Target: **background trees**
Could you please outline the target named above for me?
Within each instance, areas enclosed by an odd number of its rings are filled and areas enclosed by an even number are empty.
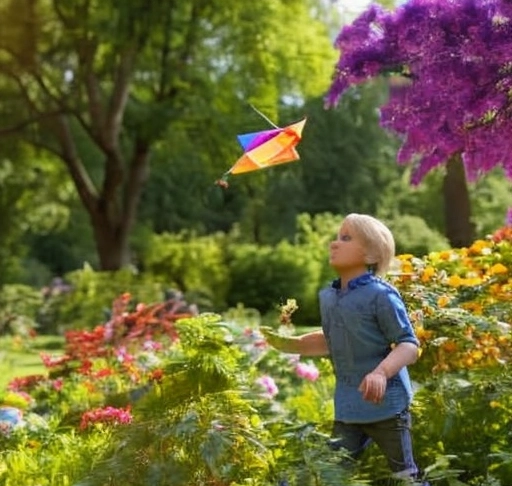
[[[207,137],[218,113],[235,106],[234,99],[241,105],[251,100],[275,116],[278,102],[283,95],[302,97],[320,89],[319,80],[325,79],[328,65],[327,39],[323,25],[315,21],[304,2],[270,2],[262,6],[247,2],[206,1],[192,2],[155,1],[103,2],[27,1],[24,9],[19,9],[19,1],[3,1],[4,21],[13,25],[2,38],[0,70],[1,79],[11,94],[1,113],[4,136],[15,133],[26,143],[52,154],[65,164],[91,222],[101,269],[114,270],[129,262],[129,237],[135,221],[142,189],[147,177],[152,148],[177,126],[195,140]]]
[[[338,216],[353,210],[377,213],[405,233],[426,221],[434,239],[447,230],[442,211],[442,170],[433,172],[417,187],[409,187],[410,167],[398,167],[394,160],[399,141],[394,134],[378,126],[378,111],[388,98],[389,82],[381,79],[364,86],[352,87],[336,110],[325,111],[322,106],[335,58],[329,34],[340,19],[324,3],[272,0],[261,6],[246,2],[199,1],[183,5],[170,1],[145,2],[106,3],[27,0],[26,9],[12,0],[0,0],[0,142],[0,156],[4,177],[0,179],[0,190],[5,210],[0,237],[5,242],[2,279],[40,279],[39,275],[61,275],[88,262],[95,268],[112,269],[130,262],[140,267],[151,234],[188,232],[189,237],[219,232],[229,233],[236,241],[271,245],[298,238],[298,217],[302,214],[318,215],[328,212]],[[287,124],[305,115],[309,118],[300,147],[301,162],[233,178],[227,192],[212,184],[240,155],[236,134],[266,128],[269,124],[250,107],[251,103],[278,124]],[[472,230],[481,236],[501,225],[511,189],[497,172],[468,187],[472,210]],[[39,216],[44,208],[53,208],[46,216]],[[39,264],[37,275],[30,265]],[[18,272],[7,271],[7,263]]]

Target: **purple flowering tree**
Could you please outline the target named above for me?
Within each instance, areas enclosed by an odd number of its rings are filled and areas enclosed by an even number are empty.
[[[393,11],[388,11],[378,5],[371,5],[351,24],[342,28],[335,45],[341,52],[332,84],[326,98],[327,106],[333,107],[348,88],[380,75],[390,75],[390,93],[388,101],[381,109],[381,125],[402,137],[403,143],[396,158],[400,164],[413,164],[412,183],[419,184],[425,175],[434,168],[446,164],[445,195],[454,194],[450,180],[459,185],[457,194],[467,197],[466,176],[471,182],[495,167],[501,167],[507,177],[512,179],[512,0],[410,0]],[[454,208],[452,200],[446,209]],[[449,222],[447,217],[447,234],[449,238]],[[454,219],[461,220],[460,212]],[[467,202],[469,224],[469,198]]]

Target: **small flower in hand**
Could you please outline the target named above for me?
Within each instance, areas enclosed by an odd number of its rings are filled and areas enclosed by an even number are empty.
[[[279,306],[280,312],[279,320],[282,325],[292,326],[292,315],[298,308],[298,306],[295,299],[287,299],[286,304]]]

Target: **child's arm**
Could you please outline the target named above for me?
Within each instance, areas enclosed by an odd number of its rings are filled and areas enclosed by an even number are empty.
[[[409,342],[404,342],[396,345],[388,355],[373,371],[366,375],[360,385],[359,389],[363,394],[364,399],[378,404],[384,396],[387,384],[387,380],[396,375],[402,368],[415,362],[418,357],[418,349],[417,345]]]
[[[280,335],[271,329],[266,327],[259,328],[260,329],[268,344],[277,349],[283,352],[294,354],[299,354],[303,356],[324,356],[329,354],[327,344],[322,330],[315,331],[298,336],[284,336]]]

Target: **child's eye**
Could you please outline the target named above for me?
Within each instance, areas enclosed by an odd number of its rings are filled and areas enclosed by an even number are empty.
[[[339,240],[342,241],[351,241],[351,239],[352,239],[350,235],[345,234],[343,235],[339,235]]]

